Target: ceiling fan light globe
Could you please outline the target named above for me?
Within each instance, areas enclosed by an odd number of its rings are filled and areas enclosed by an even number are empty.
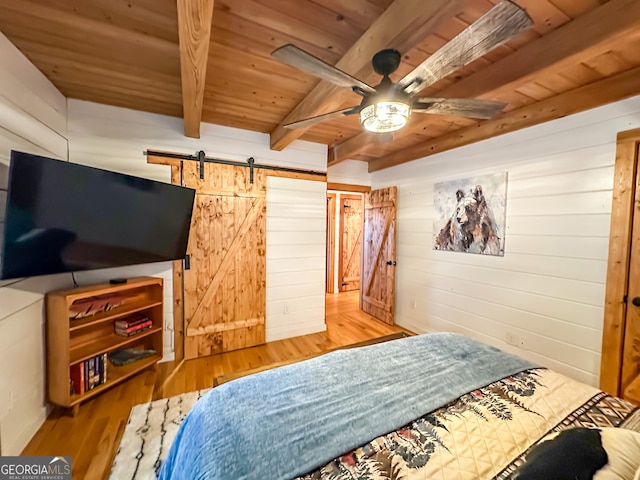
[[[400,129],[405,126],[411,113],[411,109],[409,105],[403,102],[393,101],[386,101],[368,105],[360,111],[360,121],[364,129],[370,132],[377,133],[392,132]]]

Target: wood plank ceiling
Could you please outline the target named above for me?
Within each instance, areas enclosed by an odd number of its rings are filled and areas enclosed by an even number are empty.
[[[302,112],[311,116],[360,103],[357,94],[327,84],[271,58],[271,51],[289,42],[375,86],[378,78],[369,65],[371,53],[390,46],[403,52],[401,67],[391,77],[395,82],[495,5],[499,0],[257,0],[15,0],[0,0],[0,29],[66,96],[80,99],[185,118],[185,130],[191,137],[199,134],[198,120],[272,134],[272,147],[281,149],[297,138],[330,145],[330,164],[349,158],[368,161],[373,171],[640,93],[640,0],[513,0],[532,16],[535,27],[419,93],[423,96],[467,97],[500,100],[508,104],[500,118],[484,121],[445,115],[413,115],[408,125],[386,143],[377,142],[372,134],[364,134],[355,115],[320,124],[307,129],[283,130],[280,125]],[[208,53],[201,43],[209,35],[207,15],[214,3]],[[183,12],[179,25],[178,4]]]

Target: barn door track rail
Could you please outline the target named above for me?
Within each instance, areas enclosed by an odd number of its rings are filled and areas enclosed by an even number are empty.
[[[200,179],[204,179],[204,163],[214,163],[218,164],[249,168],[250,170],[250,183],[254,184],[254,169],[272,170],[286,172],[320,176],[326,176],[326,172],[320,172],[312,170],[308,170],[268,165],[260,164],[256,164],[254,157],[249,157],[246,162],[228,160],[211,157],[207,157],[202,149],[194,155],[189,155],[166,152],[159,151],[147,150],[145,154],[149,156],[154,156],[186,161],[195,161],[200,163]]]

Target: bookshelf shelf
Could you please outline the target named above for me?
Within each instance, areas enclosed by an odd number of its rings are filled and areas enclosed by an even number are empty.
[[[142,277],[128,280],[126,284],[105,284],[48,293],[46,297],[47,323],[47,359],[48,397],[51,402],[66,408],[72,408],[72,414],[76,414],[80,403],[91,398],[155,364],[163,357],[163,284],[160,278]],[[123,347],[138,349],[154,349],[155,354],[124,366],[116,366],[107,360],[106,374],[100,369],[99,373],[103,383],[87,390],[71,384],[72,370],[77,376],[85,363],[91,364],[90,360]],[[152,321],[152,327],[129,337],[114,334],[114,321],[125,319],[134,314],[142,315]],[[74,302],[99,303],[114,297],[115,293],[122,304],[112,309],[79,319],[71,318]]]
[[[107,378],[107,382],[81,395],[75,394],[71,394],[70,399],[69,406],[73,406],[98,394],[118,383],[125,380],[143,370],[157,363],[162,357],[156,354],[157,355],[150,356],[124,366],[111,366]]]
[[[133,314],[155,306],[160,306],[164,302],[158,301],[150,304],[144,301],[137,301],[106,312],[102,312],[91,317],[87,317],[80,319],[70,319],[70,325],[69,329],[71,332],[79,330],[88,326],[93,326],[102,322],[110,322],[114,320],[124,318]]]
[[[123,347],[133,343],[137,343],[141,339],[147,336],[156,334],[162,331],[162,325],[153,325],[151,328],[140,333],[129,337],[121,336],[114,334],[107,335],[100,337],[89,343],[83,344],[79,347],[70,349],[70,365],[76,364],[103,353],[107,353],[115,349]]]

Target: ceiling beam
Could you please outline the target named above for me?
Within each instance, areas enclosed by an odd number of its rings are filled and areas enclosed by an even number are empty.
[[[525,46],[495,63],[437,92],[438,97],[472,97],[484,96],[491,98],[503,92],[512,91],[532,81],[539,75],[549,72],[558,71],[609,51],[619,42],[624,39],[640,38],[640,3],[636,0],[612,0],[604,4]],[[331,148],[329,154],[329,166],[351,158],[372,145],[371,136],[363,132]],[[397,137],[427,129],[430,122],[429,115],[413,118],[407,128],[396,132]],[[405,149],[406,161],[418,158],[409,153],[409,149]]]
[[[523,107],[504,114],[495,119],[458,130],[374,160],[369,163],[369,173],[404,163],[408,161],[432,155],[525,128],[580,112],[613,102],[618,101],[640,94],[640,66],[619,74]]]
[[[373,23],[368,29],[334,66],[348,73],[366,81],[372,76],[371,59],[375,53],[386,48],[394,48],[404,53],[412,49],[442,21],[461,13],[466,0],[395,0]],[[337,87],[327,82],[320,82],[290,112],[271,133],[271,149],[281,150],[300,137],[309,128],[286,129],[283,125],[338,109],[352,96],[356,105],[361,100],[348,89]]]
[[[205,80],[210,40],[214,0],[177,0],[178,24],[181,74],[184,129],[186,137],[200,138],[200,127],[205,87]]]

